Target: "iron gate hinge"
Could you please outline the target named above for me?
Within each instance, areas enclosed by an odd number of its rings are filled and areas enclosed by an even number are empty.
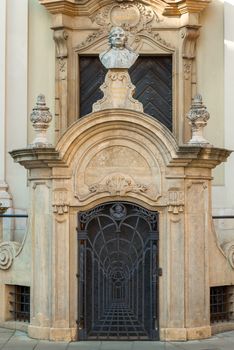
[[[158,276],[162,276],[163,275],[163,271],[162,268],[158,268]]]

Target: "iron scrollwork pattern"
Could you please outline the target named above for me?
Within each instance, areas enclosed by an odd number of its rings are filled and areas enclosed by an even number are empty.
[[[158,339],[158,309],[157,305],[158,295],[158,236],[157,227],[158,217],[157,213],[148,210],[139,206],[124,202],[111,202],[99,206],[89,211],[80,213],[78,217],[78,244],[79,250],[78,265],[78,288],[79,292],[78,327],[79,339],[88,340],[102,339],[117,340],[141,340]]]

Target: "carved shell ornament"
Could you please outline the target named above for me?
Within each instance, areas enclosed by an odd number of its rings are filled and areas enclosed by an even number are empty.
[[[100,183],[94,184],[90,186],[89,185],[89,189],[90,193],[97,193],[108,192],[112,195],[124,195],[129,192],[139,193],[143,193],[147,191],[148,187],[145,185],[137,183],[129,176],[122,174],[116,174],[108,176],[102,183]]]

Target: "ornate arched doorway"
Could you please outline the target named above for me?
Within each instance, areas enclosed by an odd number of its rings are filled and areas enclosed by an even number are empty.
[[[79,248],[78,275],[79,279],[78,286],[79,295],[78,312],[78,337],[83,340],[94,339],[111,340],[132,339],[158,339],[158,308],[157,304],[158,296],[158,214],[131,203],[121,202],[110,202],[79,214],[78,236]]]

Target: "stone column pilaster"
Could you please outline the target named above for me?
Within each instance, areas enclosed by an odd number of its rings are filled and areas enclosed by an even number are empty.
[[[2,0],[0,3],[0,68],[1,66],[0,75],[0,161],[0,201],[3,207],[11,207],[11,197],[8,191],[8,186],[5,179],[6,173],[6,141],[5,137],[6,133],[6,9],[7,3],[6,5],[7,0]]]
[[[49,339],[51,320],[51,245],[52,225],[50,220],[52,212],[50,189],[51,187],[50,180],[45,179],[45,180],[32,181],[30,188],[30,197],[32,205],[30,214],[31,220],[31,226],[30,230],[32,234],[32,275],[31,298],[31,321],[28,330],[29,336],[33,338],[45,339]]]
[[[210,198],[211,188],[210,181],[198,177],[190,180],[185,182],[186,190],[186,196],[185,201],[186,209],[185,213],[186,217],[185,236],[185,320],[185,324],[187,331],[187,339],[207,338],[211,335],[209,305],[209,268],[208,235],[210,225],[211,215]]]

